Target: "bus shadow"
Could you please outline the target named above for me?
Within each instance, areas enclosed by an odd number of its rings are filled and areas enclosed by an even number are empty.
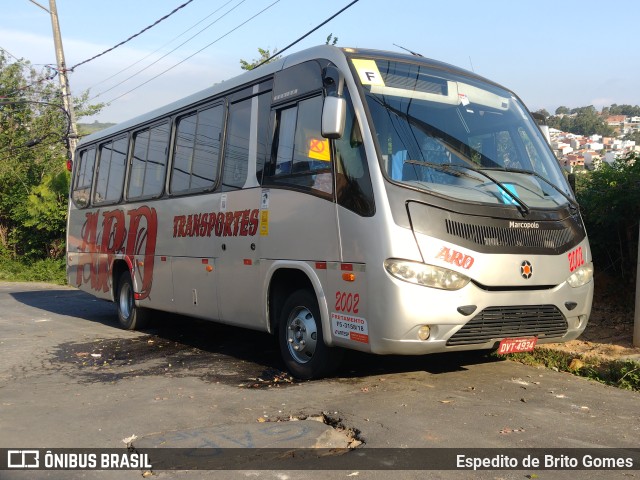
[[[13,292],[9,295],[20,303],[33,308],[54,314],[64,316],[75,317],[109,326],[113,324],[116,313],[115,305],[110,302],[98,299],[87,293],[79,290],[63,289],[59,289],[45,290],[40,289],[36,290]]]
[[[128,337],[123,330],[122,338],[104,341],[102,346],[105,357],[111,349],[115,360],[126,353],[126,361],[139,362],[161,358],[172,360],[186,370],[199,370],[201,375],[210,366],[207,379],[258,387],[297,382],[286,373],[276,338],[268,333],[236,327],[165,312],[153,311],[149,328],[140,331],[146,336]],[[466,366],[501,361],[485,352],[461,352],[418,356],[376,355],[347,350],[342,366],[334,375],[333,379],[351,379],[379,375],[416,372],[439,374],[467,370]],[[30,307],[59,315],[79,318],[119,330],[115,305],[78,290],[54,289],[16,292],[10,293],[15,300]],[[70,342],[62,350],[73,356],[89,349],[87,345]],[[149,369],[150,374],[158,372]]]
[[[169,341],[177,342],[205,352],[225,355],[236,360],[258,364],[272,374],[261,377],[268,377],[283,371],[285,367],[281,358],[277,338],[267,333],[171,314],[160,313],[151,328],[147,332]],[[486,351],[471,351],[446,353],[417,356],[387,355],[376,355],[353,351],[346,351],[344,361],[333,378],[354,378],[397,373],[424,372],[431,374],[441,374],[467,370],[468,366],[502,361]],[[280,379],[287,376],[280,374]]]

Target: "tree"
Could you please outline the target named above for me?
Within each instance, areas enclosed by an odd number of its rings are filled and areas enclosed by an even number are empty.
[[[27,61],[21,60],[10,63],[0,52],[0,255],[16,257],[23,256],[29,259],[61,256],[64,252],[64,235],[68,193],[69,174],[66,170],[67,148],[66,142],[69,134],[69,118],[62,106],[59,88],[50,69],[36,71]],[[74,99],[79,116],[96,113],[102,105],[87,106],[88,91],[79,98]]]
[[[334,46],[337,44],[338,38],[339,37],[334,37],[332,33],[331,33],[327,36],[325,44]]]
[[[610,136],[614,133],[612,128],[606,124],[602,117],[597,112],[593,106],[583,107],[574,109],[576,114],[571,132],[574,133],[587,136],[595,134],[606,136]]]
[[[249,71],[254,69],[259,65],[268,60],[267,64],[277,60],[281,58],[281,55],[276,55],[277,51],[277,48],[273,49],[273,54],[270,49],[266,49],[258,48],[258,52],[260,53],[260,57],[250,62],[240,58],[241,69]]]
[[[577,198],[581,206],[586,227],[590,237],[590,242],[595,264],[599,271],[609,271],[623,281],[616,283],[621,287],[634,285],[638,251],[638,227],[640,216],[640,155],[632,152],[610,164],[604,162],[595,170],[585,175],[581,175],[577,190]]]
[[[613,135],[614,131],[592,105],[588,106],[574,108],[570,110],[566,107],[559,107],[556,110],[556,116],[549,118],[548,123],[549,126],[563,131],[587,136],[595,134],[605,136],[609,136]]]
[[[550,116],[549,112],[545,109],[543,108],[538,110],[534,113],[538,113],[542,115],[546,118],[549,118]]]

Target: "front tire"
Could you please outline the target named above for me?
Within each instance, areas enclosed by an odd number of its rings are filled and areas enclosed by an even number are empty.
[[[144,328],[148,319],[148,311],[142,307],[138,307],[135,303],[133,283],[129,272],[123,272],[120,277],[118,282],[116,300],[119,323],[122,328],[128,330],[134,330]]]
[[[299,290],[292,293],[285,302],[280,317],[278,335],[281,352],[285,365],[294,377],[305,380],[314,378],[318,378],[328,375],[337,369],[342,359],[343,351],[337,348],[329,348],[324,344],[320,313],[317,300],[314,293],[308,290]]]

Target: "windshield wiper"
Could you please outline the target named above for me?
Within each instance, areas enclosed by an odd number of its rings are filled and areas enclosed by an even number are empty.
[[[445,132],[431,125],[397,109],[386,103],[376,99],[382,106],[405,120],[426,134],[440,142],[444,147],[452,153],[469,161],[473,160],[463,151],[453,145],[453,142],[447,141],[447,138],[453,138]],[[504,192],[520,207],[521,213],[525,216],[530,213],[530,209],[526,203],[499,181],[481,170],[467,165],[449,164],[440,164],[428,162],[422,162],[414,160],[405,163],[416,162],[420,164],[437,168],[447,166],[446,168],[453,167],[457,167],[475,172],[487,178]]]
[[[483,171],[469,166],[456,164],[441,164],[430,162],[414,160],[406,160],[404,163],[426,166],[441,170],[445,172],[454,167],[472,171],[488,179],[509,196],[520,208],[525,216],[530,213],[530,209],[526,203],[519,198],[503,184],[499,181]],[[458,172],[459,174],[476,179],[475,177],[466,173]]]
[[[492,167],[490,168],[485,168],[485,170],[503,171],[516,173],[520,173],[534,176],[544,182],[550,186],[564,197],[568,202],[571,208],[573,206],[574,212],[579,210],[579,204],[572,198],[552,182],[541,175],[534,171],[522,169],[509,168],[503,167]]]

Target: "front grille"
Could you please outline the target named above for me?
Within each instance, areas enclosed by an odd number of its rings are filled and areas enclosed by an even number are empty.
[[[480,245],[491,246],[530,247],[548,249],[561,249],[569,243],[572,239],[572,232],[570,228],[550,229],[541,228],[535,229],[519,229],[464,223],[446,219],[446,230],[448,234],[456,236]]]
[[[480,344],[493,340],[497,340],[505,338],[523,337],[558,338],[564,336],[568,328],[566,317],[553,305],[488,307],[473,318],[447,341],[448,346]]]

